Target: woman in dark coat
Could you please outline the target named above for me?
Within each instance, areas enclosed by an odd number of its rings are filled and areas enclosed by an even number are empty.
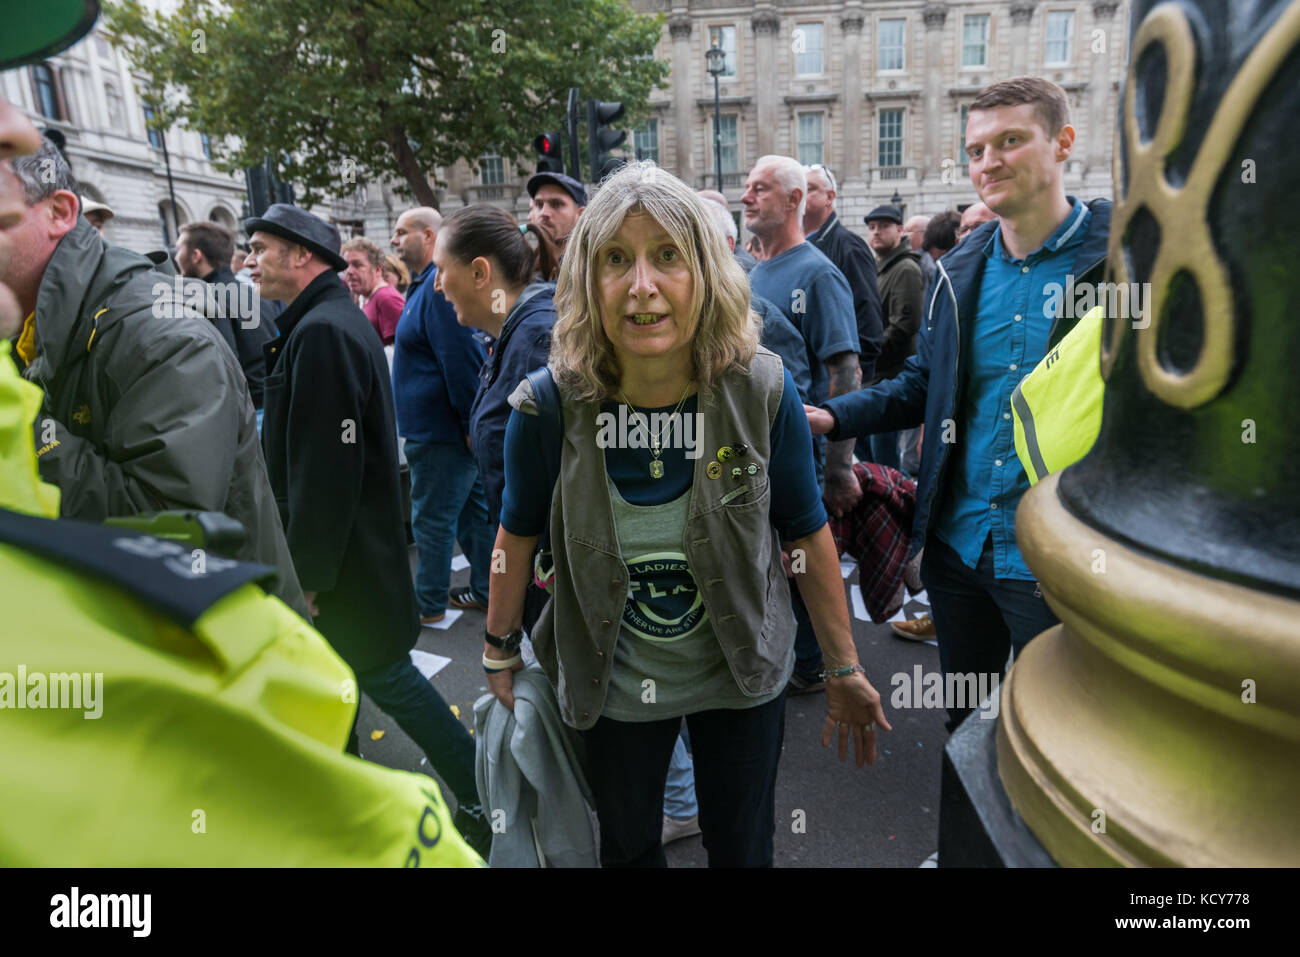
[[[481,369],[479,389],[470,413],[470,440],[484,486],[490,520],[494,526],[499,523],[504,483],[504,449],[506,428],[510,413],[509,396],[527,373],[546,365],[556,313],[553,301],[554,283],[537,277],[546,274],[548,255],[545,235],[531,224],[522,231],[510,214],[491,204],[475,204],[457,211],[442,224],[435,248],[436,286],[454,307],[460,324],[487,332],[495,340]],[[524,628],[531,628],[545,601],[546,593],[535,585],[529,588],[524,615]]]

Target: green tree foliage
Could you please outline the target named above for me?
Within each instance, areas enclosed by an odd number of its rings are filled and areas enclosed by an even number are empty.
[[[136,69],[152,78],[162,115],[209,134],[218,166],[231,172],[276,156],[280,178],[295,185],[304,204],[347,191],[365,179],[383,177],[405,182],[418,202],[435,206],[434,169],[496,151],[509,158],[527,155],[535,133],[560,126],[568,87],[579,86],[584,97],[626,101],[632,122],[645,114],[648,95],[667,76],[669,65],[652,57],[662,18],[637,13],[623,0],[226,0],[183,0],[170,16],[146,9],[136,0],[111,0],[105,6],[107,27]]]

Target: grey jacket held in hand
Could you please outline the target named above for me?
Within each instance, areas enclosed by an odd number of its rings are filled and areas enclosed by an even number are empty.
[[[513,713],[489,693],[475,702],[476,775],[479,799],[495,827],[488,863],[492,867],[599,867],[591,808],[593,799],[581,770],[580,737],[562,723],[551,685],[542,670],[533,668],[516,672],[512,681],[515,704]]]
[[[45,391],[44,406],[34,425],[40,475],[61,489],[61,516],[90,521],[163,509],[220,511],[241,522],[247,534],[245,545],[233,558],[273,566],[280,575],[273,592],[305,618],[307,611],[277,513],[259,444],[255,414],[241,367],[210,322],[177,300],[174,267],[162,256],[159,262],[105,242],[83,217],[57,247],[44,272],[35,309],[37,353],[22,374]]]

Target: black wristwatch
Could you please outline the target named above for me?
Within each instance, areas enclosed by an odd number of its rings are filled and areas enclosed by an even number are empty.
[[[494,636],[485,629],[484,637],[488,644],[496,648],[513,654],[520,648],[524,634],[522,628],[517,628],[502,637]]]

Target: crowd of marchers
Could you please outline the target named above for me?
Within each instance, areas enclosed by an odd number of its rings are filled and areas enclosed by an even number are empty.
[[[823,745],[872,763],[889,720],[853,640],[839,561],[856,558],[874,618],[887,620],[908,582],[927,588],[932,615],[892,626],[901,639],[937,639],[943,672],[1004,675],[1008,658],[1057,621],[1015,542],[1015,506],[1029,486],[1012,394],[1074,325],[1042,309],[1045,288],[1103,267],[1111,204],[1066,195],[1062,174],[1075,142],[1064,92],[1044,79],[1020,77],[987,86],[970,107],[965,146],[978,203],[911,217],[886,202],[867,214],[865,240],[839,220],[835,173],[774,154],[755,163],[740,199],[746,244],[726,200],[646,163],[627,164],[593,190],[559,172],[532,176],[527,223],[492,204],[405,210],[390,237],[342,239],[333,223],[280,203],[243,223],[244,242],[217,222],[185,223],[173,251],[145,254],[107,244],[90,220],[68,161],[52,142],[7,139],[4,283],[16,300],[6,320],[5,392],[34,441],[8,445],[30,494],[7,493],[4,509],[86,524],[169,509],[225,513],[244,528],[243,544],[224,557],[273,569],[273,578],[209,598],[247,602],[244,634],[265,632],[341,658],[340,671],[308,650],[275,659],[276,703],[238,714],[238,731],[202,725],[223,713],[195,707],[195,739],[244,734],[220,759],[236,781],[256,762],[296,769],[300,797],[330,791],[343,808],[364,766],[367,784],[335,827],[328,853],[306,843],[283,861],[430,863],[664,865],[664,843],[701,831],[711,866],[771,866],[775,794],[787,695],[825,695]],[[386,785],[405,796],[412,778],[359,760],[355,692],[326,707],[321,687],[340,672],[402,728],[456,798],[453,817],[426,777],[420,801],[456,827],[429,841],[424,816],[406,840],[365,836]],[[443,622],[450,608],[483,617],[482,667],[491,692],[477,706],[473,737],[410,658],[422,628]],[[138,625],[105,625],[105,654],[149,644],[163,684],[188,653],[178,637],[151,639]],[[250,843],[284,811],[247,803],[233,816]],[[103,747],[144,747],[158,730],[131,713],[135,737],[105,735]],[[661,424],[696,415],[699,449],[682,449]],[[226,688],[176,680],[177,695],[225,701]],[[626,424],[619,442],[596,441],[601,415]],[[220,603],[202,608],[179,634],[202,634]],[[102,727],[113,725],[115,673],[107,669]],[[450,586],[455,545],[469,564],[468,585]],[[949,707],[951,731],[972,709]],[[137,863],[111,852],[85,862]],[[276,862],[251,847],[247,862]]]

